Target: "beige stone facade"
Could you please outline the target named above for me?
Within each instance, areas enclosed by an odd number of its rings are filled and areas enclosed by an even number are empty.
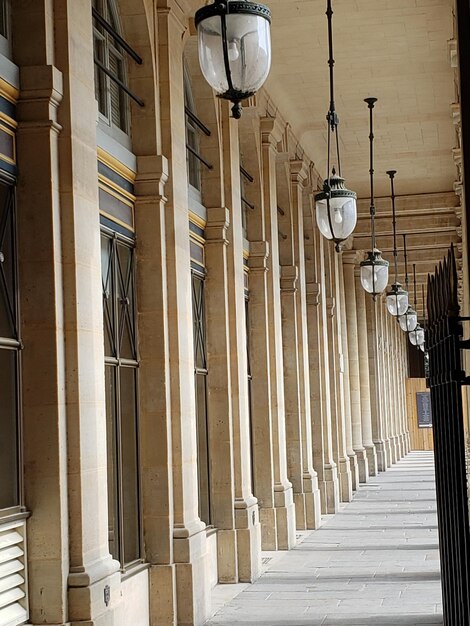
[[[60,626],[200,626],[211,616],[210,591],[215,584],[251,583],[261,574],[262,550],[289,550],[296,545],[296,530],[316,530],[324,514],[334,514],[361,484],[401,459],[410,449],[406,408],[407,338],[387,312],[383,296],[374,301],[362,291],[357,270],[368,246],[367,191],[359,201],[358,231],[340,255],[317,231],[312,197],[323,179],[295,112],[269,85],[244,104],[242,120],[231,119],[229,103],[216,99],[199,70],[193,19],[196,3],[173,0],[17,0],[11,3],[10,51],[0,56],[0,188],[12,217],[0,246],[11,265],[0,304],[15,323],[9,335],[0,312],[0,354],[15,355],[14,371],[0,360],[0,381],[9,379],[3,421],[15,420],[5,436],[6,448],[17,450],[0,482],[0,551],[15,549],[15,575],[0,569],[9,597],[0,585],[0,626],[22,624]],[[399,210],[415,233],[410,239],[411,261],[419,265],[419,283],[451,241],[466,249],[459,227],[463,200],[448,188],[401,196]],[[380,198],[378,228],[383,253],[390,258],[391,220],[386,198]],[[113,26],[138,56],[135,60],[92,14],[92,7]],[[131,95],[116,86],[99,64],[118,75]]]

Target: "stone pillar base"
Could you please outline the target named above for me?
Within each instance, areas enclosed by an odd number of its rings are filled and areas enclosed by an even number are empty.
[[[340,498],[341,502],[350,502],[352,499],[353,488],[352,487],[352,476],[350,462],[350,458],[342,458],[339,461],[338,469],[339,467],[339,476]]]
[[[104,626],[117,620],[119,615],[121,595],[121,575],[119,569],[119,563],[110,556],[86,568],[87,567],[74,568],[68,576],[68,601],[70,621],[71,626],[86,624],[93,626]],[[109,597],[108,606],[105,602],[105,597]]]
[[[398,462],[399,458],[396,437],[394,436],[390,438],[391,459],[391,464],[395,464]]]
[[[357,461],[359,470],[359,483],[367,483],[369,479],[369,472],[367,454],[365,448],[361,449],[356,449],[355,452],[357,457]]]
[[[378,466],[376,449],[374,444],[370,445],[365,445],[368,463],[369,473],[369,477],[377,476],[378,472]]]
[[[377,461],[377,468],[379,472],[385,472],[388,466],[387,461],[387,453],[386,446],[384,441],[375,441],[374,443],[376,451]]]
[[[327,514],[333,514],[337,512],[339,507],[339,483],[337,469],[337,465],[325,465],[323,471],[323,480],[320,481],[320,490],[322,506],[322,510]]]
[[[402,439],[402,450],[404,451],[404,455],[406,455],[410,452],[409,445],[409,441],[406,433],[402,433],[401,437]]]
[[[357,461],[357,457],[355,453],[348,453],[349,463],[350,461],[351,479],[353,492],[357,490],[359,486],[359,470]]]
[[[258,505],[254,498],[252,504],[248,505],[243,501],[235,503],[235,519],[237,538],[236,542],[238,559],[238,581],[252,583],[261,575],[261,529]]]
[[[402,440],[400,435],[396,435],[395,439],[396,441],[397,455],[397,459],[400,460],[404,457],[405,453],[402,443]]]
[[[289,550],[296,546],[296,511],[294,501],[294,496],[292,487],[287,488],[283,485],[276,485],[274,494],[275,498],[275,522],[277,541],[277,550]]]
[[[238,583],[237,537],[237,531],[233,529],[221,529],[217,531],[217,574],[219,583]]]
[[[205,623],[209,617],[210,611],[210,591],[207,576],[207,564],[206,531],[205,526],[201,531],[191,535],[187,529],[183,528],[175,529],[174,552],[176,579],[177,626],[199,626]]]
[[[386,458],[387,468],[391,467],[393,462],[392,457],[393,459],[392,450],[392,443],[390,439],[386,439],[385,442]]]
[[[308,500],[306,511],[306,525],[307,529],[312,530],[318,529],[321,524],[321,498],[318,481],[318,476],[315,471],[311,474],[309,473],[304,476],[303,483],[304,492],[306,495],[306,501]]]
[[[149,574],[150,588],[149,592],[150,610],[150,619],[151,623],[160,624],[175,624],[177,618],[176,614],[175,593],[175,583],[176,579],[175,564],[171,565],[152,565]]]

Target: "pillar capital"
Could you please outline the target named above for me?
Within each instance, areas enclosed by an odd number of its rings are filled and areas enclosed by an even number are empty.
[[[269,258],[270,252],[269,242],[264,240],[262,241],[258,241],[250,242],[250,255],[248,259],[248,265],[251,271],[255,272],[259,271],[266,272],[267,270],[267,259]]]
[[[297,289],[298,277],[299,276],[298,267],[295,265],[286,265],[281,267],[281,274],[280,278],[281,290],[283,292],[290,292],[295,293]]]
[[[285,127],[279,118],[273,117],[265,117],[260,119],[260,125],[262,144],[265,145],[270,145],[272,148],[277,150],[277,145],[281,140]]]
[[[307,162],[303,159],[293,159],[289,161],[290,176],[291,178],[291,183],[301,185],[303,185],[307,179],[309,171]]]
[[[162,155],[146,155],[137,157],[137,174],[135,182],[135,191],[140,200],[147,197],[153,201],[156,199],[166,201],[164,194],[164,188],[165,184],[168,180],[169,167],[168,166],[168,160]]]
[[[348,265],[358,265],[363,259],[364,255],[363,251],[351,250],[347,250],[342,252],[342,258],[343,264]]]
[[[18,116],[21,121],[21,130],[37,128],[39,126],[44,126],[44,122],[48,121],[52,129],[59,133],[62,127],[57,122],[57,111],[63,96],[63,74],[58,68],[52,65],[41,65],[37,66],[24,66],[21,71],[21,87],[18,105]]]
[[[326,304],[327,314],[332,317],[334,317],[336,313],[336,301],[334,297],[327,297],[326,300]]]
[[[309,305],[318,306],[321,301],[321,284],[314,282],[307,282],[306,285],[307,304]]]
[[[228,245],[227,232],[230,222],[230,213],[228,208],[223,207],[207,208],[207,221],[205,231],[205,236],[207,244],[216,243],[221,243]]]

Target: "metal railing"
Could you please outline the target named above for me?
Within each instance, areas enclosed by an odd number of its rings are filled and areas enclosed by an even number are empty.
[[[461,350],[470,347],[462,341],[463,329],[458,299],[457,276],[455,254],[453,246],[446,259],[439,265],[434,275],[429,277],[427,299],[428,321],[426,347],[429,354],[429,375],[428,382],[431,392],[436,473],[436,481],[444,622],[445,626],[468,626],[470,622],[470,551],[469,508],[465,451],[465,439],[462,394],[462,386],[469,382],[462,367]]]

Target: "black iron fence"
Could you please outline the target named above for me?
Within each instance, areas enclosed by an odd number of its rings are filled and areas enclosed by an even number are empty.
[[[429,277],[427,300],[428,324],[426,345],[429,355],[429,378],[433,415],[438,516],[444,619],[445,626],[470,626],[470,555],[469,504],[467,490],[464,419],[463,413],[462,386],[468,383],[462,364],[461,351],[469,346],[463,340],[463,330],[458,299],[457,272],[454,248],[451,248],[447,257],[438,267],[434,275]]]

